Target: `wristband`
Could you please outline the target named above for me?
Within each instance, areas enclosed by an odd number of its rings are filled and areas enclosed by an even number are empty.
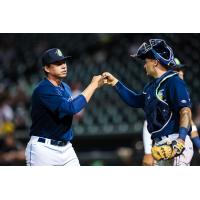
[[[198,131],[196,125],[192,125],[192,131],[190,132]]]
[[[186,137],[188,133],[188,129],[184,127],[180,127],[179,130],[179,138],[183,140],[185,140]]]

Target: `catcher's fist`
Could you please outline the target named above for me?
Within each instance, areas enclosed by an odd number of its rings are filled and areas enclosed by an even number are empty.
[[[102,75],[104,79],[105,79],[107,84],[110,85],[115,86],[118,81],[118,79],[116,79],[113,75],[108,72],[104,72]]]
[[[185,149],[185,143],[182,139],[178,139],[172,142],[173,153],[172,151],[172,157],[175,157],[181,155],[179,154],[183,154],[182,153]]]
[[[154,159],[152,155],[150,154],[145,154],[143,158],[143,165],[146,166],[153,166],[154,162]]]

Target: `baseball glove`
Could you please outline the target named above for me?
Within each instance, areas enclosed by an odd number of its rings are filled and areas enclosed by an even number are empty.
[[[151,150],[153,158],[158,161],[161,160],[167,160],[172,158],[172,155],[173,149],[171,145],[162,145],[160,146],[153,146]]]
[[[171,159],[175,157],[181,155],[185,148],[184,145],[184,143],[183,143],[178,140],[174,141],[173,140],[172,144],[168,145],[153,146],[152,149],[151,148],[153,158],[158,161],[161,160],[166,160]]]

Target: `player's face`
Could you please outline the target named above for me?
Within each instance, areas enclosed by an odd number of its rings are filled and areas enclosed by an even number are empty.
[[[50,75],[57,78],[65,78],[67,75],[67,65],[65,61],[59,61],[57,62],[52,64],[51,63],[49,67],[45,67],[47,68],[45,69],[49,74]]]
[[[144,67],[146,71],[147,75],[154,77],[156,77],[156,72],[155,67],[156,61],[153,59],[146,58],[145,61]]]

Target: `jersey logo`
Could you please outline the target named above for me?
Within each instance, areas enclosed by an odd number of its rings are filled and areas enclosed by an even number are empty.
[[[163,100],[164,98],[164,94],[163,96],[164,89],[163,89],[159,91],[157,95],[159,98],[159,99]]]
[[[69,102],[73,100],[72,96],[71,96],[66,100]]]
[[[187,101],[185,100],[181,100],[181,103],[187,103]]]

